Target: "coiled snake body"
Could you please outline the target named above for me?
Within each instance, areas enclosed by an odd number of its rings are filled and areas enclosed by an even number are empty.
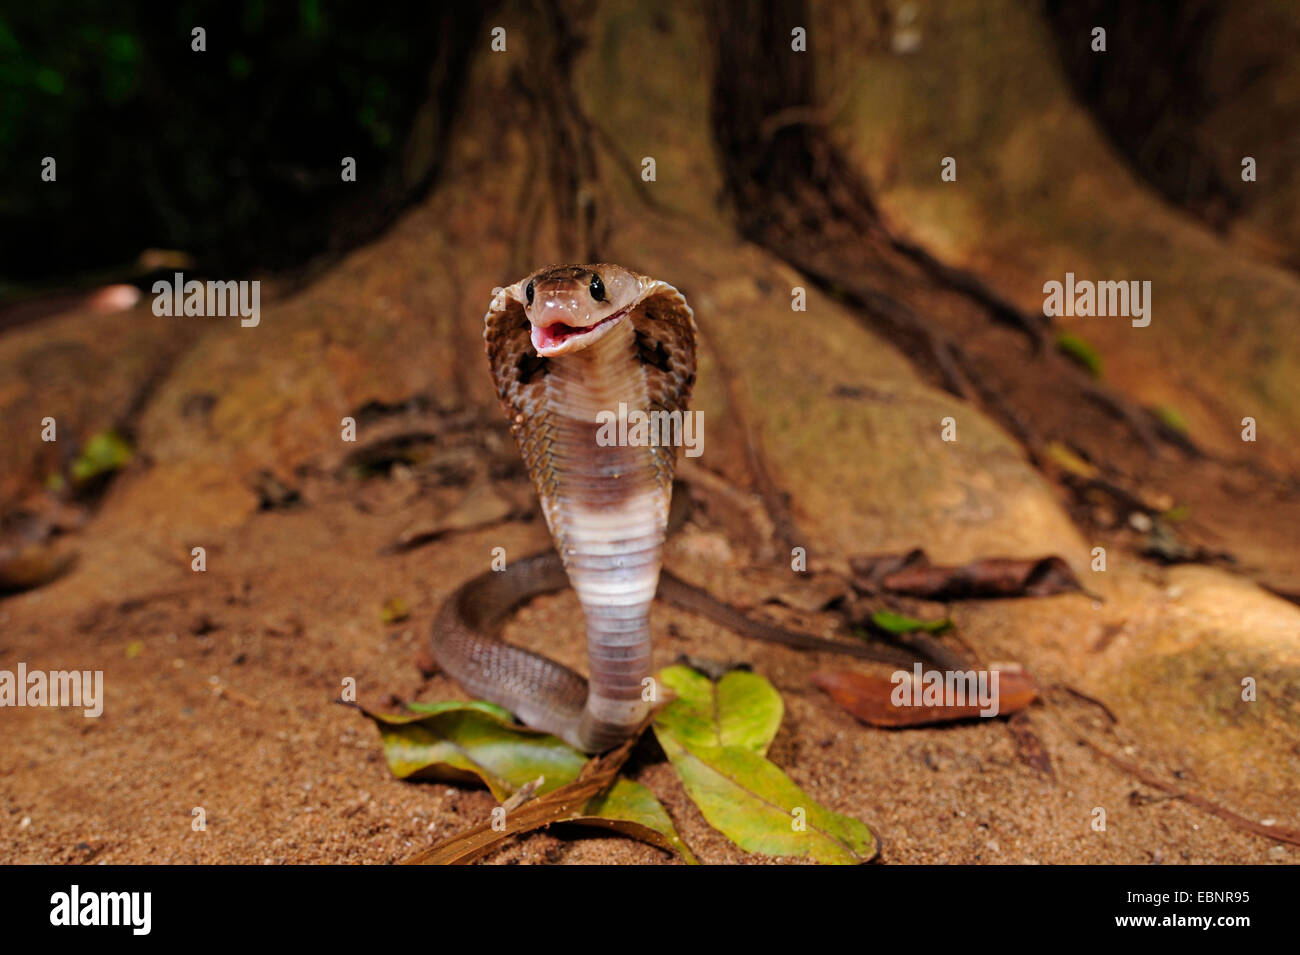
[[[489,573],[461,587],[445,604],[434,625],[433,654],[439,665],[469,691],[510,709],[528,725],[551,732],[589,753],[606,750],[627,738],[649,714],[644,683],[652,674],[649,610],[658,586],[671,497],[676,447],[651,444],[621,445],[598,441],[598,414],[620,409],[686,413],[696,369],[694,318],[683,296],[673,287],[611,264],[547,267],[497,293],[486,316],[484,335],[492,375],[516,440],[535,485],[559,558],[546,554],[514,562],[506,573]],[[494,633],[512,608],[532,595],[562,588],[565,575],[578,595],[586,620],[590,681],[550,659],[499,641]]]

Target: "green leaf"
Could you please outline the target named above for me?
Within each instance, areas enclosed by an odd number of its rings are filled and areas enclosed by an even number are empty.
[[[1071,449],[1059,441],[1052,441],[1047,444],[1045,450],[1047,457],[1059,466],[1070,472],[1086,479],[1096,478],[1100,473],[1098,468],[1083,458]]]
[[[1063,354],[1085,369],[1094,377],[1100,377],[1102,369],[1102,363],[1099,355],[1091,344],[1081,337],[1070,333],[1063,333],[1056,335],[1055,343],[1058,350]]]
[[[58,95],[62,93],[65,87],[64,77],[56,70],[49,68],[41,68],[37,73],[35,79],[36,85],[44,92],[54,95]]]
[[[407,708],[417,713],[431,715],[458,709],[475,709],[498,717],[508,723],[513,723],[513,715],[505,708],[487,701],[446,701],[442,702],[409,702],[405,704]]]
[[[690,747],[656,722],[655,732],[685,789],[710,824],[745,851],[785,857],[806,857],[825,864],[855,864],[869,861],[879,851],[875,840],[865,823],[832,812],[817,804],[773,763],[745,747]]]
[[[777,856],[809,858],[827,864],[854,864],[868,861],[878,853],[878,844],[868,827],[858,820],[832,812],[816,802],[764,755],[781,719],[781,701],[775,689],[759,675],[732,671],[716,684],[687,667],[674,666],[661,671],[659,680],[679,695],[660,712],[653,725],[657,737],[687,792],[708,822],[743,850]]]
[[[83,483],[102,474],[120,469],[131,459],[132,449],[125,439],[111,429],[97,433],[89,439],[71,466],[71,476],[77,483]]]
[[[605,793],[590,800],[577,818],[570,820],[575,823],[609,828],[669,851],[674,851],[688,864],[698,864],[698,860],[676,831],[671,819],[662,805],[650,790],[638,782],[620,776]]]
[[[392,715],[367,713],[378,726],[389,768],[397,778],[434,778],[461,781],[481,780],[499,801],[540,776],[546,776],[539,793],[555,789],[576,777],[587,758],[557,737],[511,724],[508,719],[476,703],[450,703],[433,712]]]
[[[871,618],[874,625],[891,633],[909,633],[919,631],[938,633],[946,631],[953,626],[951,619],[947,618],[932,620],[923,620],[889,611],[882,610],[874,613]]]
[[[1186,419],[1175,409],[1165,404],[1154,407],[1153,412],[1159,420],[1178,433],[1186,435],[1189,429]]]
[[[381,608],[381,621],[385,624],[391,624],[405,621],[410,615],[410,611],[405,601],[398,597],[390,597]]]
[[[482,781],[500,802],[524,786],[544,776],[535,794],[542,795],[575,780],[589,758],[558,738],[514,724],[508,710],[486,701],[427,703],[407,703],[412,713],[393,715],[364,712],[377,724],[390,770],[402,779],[434,778],[462,782]],[[590,800],[577,815],[564,821],[609,828],[680,855],[688,864],[697,861],[676,831],[666,811],[650,790],[635,781],[619,778],[605,793]]]
[[[766,679],[754,673],[738,670],[729,671],[715,684],[702,674],[688,667],[679,665],[666,668],[659,673],[659,681],[678,696],[656,719],[685,742],[713,746],[741,746],[764,756],[783,719],[783,703],[779,694]]]

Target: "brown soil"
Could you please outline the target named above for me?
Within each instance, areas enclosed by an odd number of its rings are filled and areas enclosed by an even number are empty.
[[[534,21],[523,60],[479,58],[439,187],[385,236],[338,263],[298,294],[267,305],[259,328],[160,324],[144,307],[108,317],[78,310],[0,335],[0,442],[15,455],[0,474],[0,502],[41,512],[65,531],[55,544],[80,556],[64,578],[0,602],[0,668],[104,670],[105,716],[49,708],[0,710],[0,862],[395,862],[483,818],[496,802],[480,787],[394,781],[368,719],[335,701],[349,677],[368,706],[463,696],[446,677],[423,678],[415,663],[440,600],[487,565],[494,546],[519,556],[550,545],[494,401],[481,351],[480,318],[493,288],[547,261],[609,259],[674,282],[694,305],[704,338],[696,405],[706,413],[708,449],[690,483],[699,508],[667,550],[666,565],[738,606],[812,633],[835,635],[841,618],[774,605],[773,596],[826,584],[853,554],[924,546],[937,561],[1059,553],[1104,603],[1080,595],[953,604],[958,641],[979,660],[1022,662],[1045,690],[1026,717],[896,732],[862,727],[810,684],[811,673],[846,661],[754,642],[665,607],[656,613],[656,662],[683,654],[749,663],[782,691],[787,715],[769,756],[825,806],[864,819],[883,839],[883,862],[1297,862],[1300,847],[1250,831],[1167,791],[1194,793],[1254,821],[1295,828],[1300,755],[1300,611],[1251,582],[1300,592],[1299,521],[1283,367],[1256,381],[1248,361],[1199,365],[1197,376],[1161,371],[1164,349],[1230,350],[1207,317],[1206,341],[1101,335],[1116,403],[1078,403],[1087,379],[1046,359],[980,295],[935,277],[892,240],[919,235],[1025,314],[1044,266],[1010,238],[1042,217],[1007,203],[986,219],[907,200],[922,189],[881,174],[879,219],[842,195],[803,235],[763,233],[719,200],[745,185],[714,160],[708,24],[694,11],[667,22],[636,4],[612,2],[581,23],[585,44]],[[138,454],[91,506],[69,518],[38,491],[64,448],[34,445],[32,422],[49,413],[72,440],[125,423]],[[1260,269],[1182,220],[1142,211],[1188,273],[1211,260],[1282,316],[1298,293],[1294,276]],[[509,841],[486,862],[669,863],[664,853],[624,838],[559,828]],[[636,750],[627,770],[654,790],[703,862],[752,862],[703,821],[651,740]],[[516,616],[507,638],[583,669],[580,611],[571,593],[540,599]],[[1187,504],[1186,542],[1235,555],[1236,563],[1171,568],[1142,556],[1128,514]],[[975,82],[1015,35],[1033,51],[1033,29],[983,34],[935,15],[924,22],[941,61],[966,56]],[[1228,453],[1237,404],[1214,420],[1210,396],[1255,391],[1275,439],[1250,465]],[[355,415],[364,448],[415,434],[414,459],[366,479],[349,472],[338,426]],[[1151,443],[1124,413],[1163,395],[1185,398],[1202,455],[1166,435]],[[1069,444],[1138,502],[1079,485],[1044,453],[1052,440]],[[840,183],[865,182],[856,152],[882,156],[861,124],[841,123]],[[960,346],[971,392],[953,382],[910,317]],[[468,525],[405,553],[380,553],[408,529],[460,517]],[[269,491],[264,471],[301,495],[298,504],[259,510]],[[790,291],[807,284],[809,310],[792,337]],[[647,151],[657,156],[661,180],[647,189],[634,172]],[[1236,695],[1243,673],[1259,678],[1261,703],[1241,706]],[[787,553],[805,545],[816,577],[793,577]],[[409,619],[386,626],[380,609],[392,597],[411,607]],[[961,441],[940,443],[937,422],[948,413],[960,419]],[[839,250],[810,245],[827,223],[843,230]],[[810,210],[793,177],[788,226]],[[1023,115],[1073,116],[1064,96]],[[1014,87],[1042,96],[1064,83],[1036,77]],[[1111,569],[1092,574],[1088,552],[1103,542]],[[801,137],[796,150],[837,148],[834,137]],[[190,548],[207,548],[207,572],[190,571]],[[1096,252],[1062,229],[1072,256]],[[192,830],[194,808],[205,811],[207,831]],[[1128,235],[1107,222],[1105,243]]]
[[[344,676],[355,676],[366,703],[386,704],[385,695],[430,700],[462,696],[446,678],[421,679],[414,663],[438,600],[496,545],[520,554],[547,543],[537,520],[468,534],[440,554],[427,549],[385,559],[372,556],[403,528],[412,504],[386,488],[381,508],[367,488],[316,481],[304,485],[305,508],[261,515],[211,541],[214,569],[197,576],[175,567],[126,600],[100,600],[73,614],[67,608],[82,602],[78,577],[6,605],[0,664],[103,669],[107,686],[104,718],[85,720],[78,710],[6,710],[2,793],[5,862],[393,862],[486,816],[496,801],[475,787],[397,782],[389,775],[370,721],[334,701]],[[1296,848],[1278,849],[1118,771],[1074,739],[1075,726],[1121,756],[1132,736],[1127,726],[1109,727],[1096,708],[1058,692],[1030,711],[1029,727],[1051,759],[1050,775],[1022,757],[1016,735],[1004,721],[894,732],[861,727],[808,684],[811,671],[845,661],[751,642],[667,609],[657,617],[657,661],[666,665],[682,652],[750,662],[782,691],[788,714],[770,754],[803,788],[830,807],[865,819],[881,835],[885,862],[1295,862]],[[488,858],[489,862],[667,862],[665,854],[633,842],[569,829],[516,839]],[[688,842],[706,862],[751,862],[703,822],[651,741],[635,753],[630,771],[659,794]],[[581,666],[579,610],[570,594],[540,600],[518,616],[510,638]],[[740,561],[709,565],[692,556],[726,547],[716,534],[690,527],[672,547],[671,564],[739,603],[768,595]],[[405,595],[412,604],[412,619],[387,628],[380,621],[380,604],[389,595]],[[1090,830],[1091,812],[1099,804],[1109,811],[1105,834]],[[207,832],[190,830],[195,807],[206,811]],[[789,624],[816,625],[817,619],[787,614]]]

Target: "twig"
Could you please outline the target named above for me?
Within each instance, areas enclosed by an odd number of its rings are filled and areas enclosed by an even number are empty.
[[[1237,828],[1255,835],[1300,846],[1300,830],[1286,827],[1264,825],[1217,804],[1197,794],[1180,790],[1146,769],[1116,756],[1090,740],[1076,730],[1074,734],[1078,740],[1118,768],[1134,776],[1147,785],[1162,791],[1220,819]]]
[[[1263,825],[1197,794],[1180,789],[1146,768],[1118,757],[1090,739],[1074,725],[1068,717],[1061,716],[1061,720],[1067,730],[1076,740],[1101,756],[1117,768],[1148,785],[1228,823],[1235,828],[1262,837],[1300,846],[1300,829]],[[1105,703],[1067,684],[1057,682],[1052,688],[1060,689],[1081,700],[1099,707],[1114,724],[1119,720]]]
[[[629,739],[616,749],[589,761],[574,781],[551,792],[526,802],[521,807],[506,811],[503,827],[495,829],[490,818],[403,861],[410,865],[467,864],[484,855],[506,838],[580,816],[587,802],[602,792],[611,784],[650,721],[651,717]]]
[[[542,775],[527,783],[505,800],[501,805],[506,813],[510,813],[534,797],[539,787],[543,785],[546,777]]]
[[[1101,709],[1112,724],[1119,724],[1118,718],[1106,703],[1079,690],[1068,684],[1062,683],[1053,684],[1053,689],[1060,689],[1080,700],[1091,704]]]

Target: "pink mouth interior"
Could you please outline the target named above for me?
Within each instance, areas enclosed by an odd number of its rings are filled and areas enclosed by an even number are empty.
[[[571,326],[563,323],[556,323],[535,329],[532,337],[534,346],[539,349],[547,349],[556,347],[577,336],[593,331],[618,319],[625,312],[619,311],[590,326],[582,327]]]

